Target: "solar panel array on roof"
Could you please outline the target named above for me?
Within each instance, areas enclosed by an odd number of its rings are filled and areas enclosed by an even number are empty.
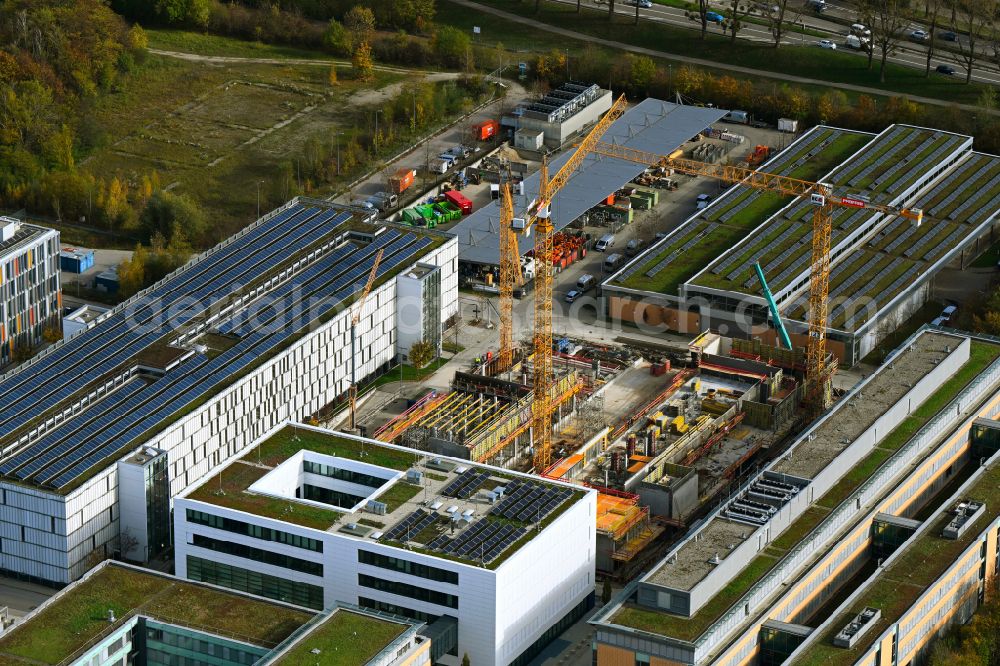
[[[302,261],[292,278],[266,293],[269,303],[246,318],[244,309],[219,325],[220,331],[238,336],[240,342],[211,359],[198,353],[151,382],[133,379],[95,403],[0,460],[0,474],[63,489],[92,468],[140,442],[158,426],[195,401],[228,384],[257,360],[267,357],[362,288],[379,249],[385,250],[377,275],[381,277],[407,265],[434,241],[412,232],[386,230],[365,246],[353,243],[330,251],[330,243],[346,231],[345,224],[355,216],[349,211],[295,205],[252,228],[161,283],[142,298],[0,383],[0,439],[78,393],[97,377],[127,369],[135,355],[237,291],[307,253],[310,262]],[[168,322],[164,315],[178,310],[180,299],[198,300]]]
[[[518,481],[513,481],[506,486],[503,500],[491,509],[490,514],[503,518],[528,522],[536,522],[542,520],[567,499],[571,496],[572,492],[565,488],[550,488],[537,484]]]
[[[492,520],[482,520],[475,523],[454,539],[446,535],[440,535],[429,543],[428,547],[450,554],[483,561],[489,563],[528,532],[526,528]]]
[[[440,494],[461,499],[465,499],[472,496],[490,476],[488,473],[478,472],[475,470],[467,470],[442,490]]]
[[[412,513],[386,533],[384,538],[390,540],[409,541],[422,530],[434,523],[436,519],[436,514],[426,512],[418,509]]]

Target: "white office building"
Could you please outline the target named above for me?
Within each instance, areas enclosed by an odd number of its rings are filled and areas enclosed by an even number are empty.
[[[60,274],[60,251],[59,232],[25,223],[13,218],[0,217],[0,368],[14,361],[17,349],[29,349],[44,342],[43,334],[48,327],[58,330],[61,305]]]
[[[175,499],[175,568],[178,576],[314,608],[328,607],[340,601],[428,623],[437,662],[458,664],[466,652],[477,666],[525,664],[594,603],[596,491],[298,424],[279,428],[197,488]]]
[[[118,553],[140,562],[159,553],[168,544],[169,498],[178,495],[286,419],[303,419],[347,394],[351,373],[351,313],[381,250],[376,276],[356,327],[358,380],[362,381],[388,369],[398,354],[396,277],[416,264],[435,266],[441,277],[436,324],[440,326],[457,308],[456,240],[445,234],[379,224],[371,212],[298,198],[198,257],[157,284],[89,324],[87,329],[0,378],[0,571],[60,585],[80,577],[93,559]]]

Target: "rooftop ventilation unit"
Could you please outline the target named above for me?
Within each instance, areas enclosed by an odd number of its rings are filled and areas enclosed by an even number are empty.
[[[965,532],[985,510],[985,503],[973,500],[963,500],[956,505],[952,512],[954,516],[943,530],[941,535],[945,538],[955,540],[959,539]]]
[[[387,505],[386,503],[374,500],[368,500],[366,504],[366,510],[374,514],[379,515],[386,515],[387,511]]]
[[[838,647],[848,648],[852,648],[864,633],[870,629],[877,621],[881,616],[881,610],[870,607],[866,607],[834,637],[833,644]]]
[[[421,471],[416,469],[409,469],[406,474],[406,478],[407,482],[414,484],[422,484],[423,475]]]

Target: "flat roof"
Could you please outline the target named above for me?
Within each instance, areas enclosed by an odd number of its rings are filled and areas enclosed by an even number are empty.
[[[773,471],[810,479],[825,468],[893,405],[911,390],[911,386],[923,377],[947,356],[946,348],[956,345],[956,336],[926,331],[893,358],[890,367],[883,366],[858,395],[832,413],[804,439],[772,467]]]
[[[880,213],[842,208],[834,211],[832,244],[851,242],[832,258],[830,328],[851,332],[865,328],[874,315],[974,237],[978,229],[1000,210],[1000,157],[972,152],[970,136],[908,125],[893,125],[877,136],[818,126],[766,164],[762,170],[832,183],[838,192],[884,204],[902,203],[925,210],[925,220],[919,228],[901,217],[875,221]],[[708,289],[760,297],[764,295],[752,268],[759,260],[784,317],[792,321],[805,321],[808,297],[803,293],[811,249],[812,203],[737,186],[614,275],[606,284],[656,293],[678,293],[681,283],[696,294]],[[904,195],[919,179],[945,164],[945,169],[919,191]],[[839,155],[836,164],[827,159]]]
[[[791,202],[794,198],[735,184],[708,207],[696,213],[673,232],[652,246],[611,277],[610,282],[627,288],[675,294],[681,284],[697,276],[696,283],[705,282],[706,286],[725,286],[732,280],[744,281],[753,274],[752,262],[737,261],[735,255],[724,256],[725,251],[738,245],[773,214]],[[811,130],[763,164],[760,171],[804,179],[817,179],[872,138],[871,134],[820,126]],[[777,281],[776,274],[765,266],[770,283]]]
[[[454,560],[495,568],[587,492],[530,476],[349,435],[291,423],[273,433],[240,458],[184,496],[189,499],[333,533]],[[363,507],[355,511],[325,507],[250,491],[250,486],[301,450],[353,460],[399,472],[413,470],[422,473],[419,482],[404,475],[371,499],[386,504],[386,514],[377,514]],[[504,487],[503,497],[494,502],[485,494]],[[451,521],[468,515],[468,520]]]
[[[744,542],[756,530],[752,526],[718,517],[712,520],[699,532],[697,539],[688,541],[680,551],[645,578],[644,581],[669,587],[673,589],[690,590],[718,566],[710,561],[716,556],[723,560],[734,547]]]
[[[611,125],[603,137],[604,141],[659,154],[668,154],[726,114],[724,110],[674,104],[653,98],[647,98],[627,111]],[[647,166],[625,160],[590,154],[566,184],[553,198],[551,209],[555,230],[563,228],[643,172]],[[463,262],[494,265],[499,264],[499,202],[495,201],[463,218],[451,231],[459,240],[459,260]],[[515,196],[515,210],[520,213],[538,196],[540,175],[536,172],[524,180],[524,196]],[[571,147],[550,163],[549,174],[555,174],[569,160],[575,150]],[[533,248],[534,238],[518,235],[521,254]]]
[[[318,321],[330,318],[360,292],[380,248],[384,252],[375,282],[380,283],[406,268],[449,238],[443,234],[368,222],[371,213],[326,202],[297,199],[197,258],[141,294],[118,307],[92,327],[0,378],[0,475],[9,480],[65,492],[143,442],[169,423],[285,348]],[[190,351],[181,363],[161,373],[136,372],[135,367],[150,350],[164,350],[177,345]],[[201,352],[198,338],[187,331],[199,325],[232,341],[232,346],[216,354]],[[291,276],[261,291],[234,311],[219,314],[221,306],[260,287],[282,270]],[[75,409],[72,417],[53,426],[55,416],[68,410],[110,380],[115,387]]]
[[[0,638],[0,662],[19,664],[58,664],[121,626],[121,622],[135,614],[271,649],[278,645],[315,616],[313,611],[184,580],[168,575],[108,561],[81,579],[59,592],[35,612],[18,622]],[[108,623],[107,610],[114,610],[118,623]]]
[[[32,244],[39,239],[48,234],[56,234],[54,230],[24,222],[19,221],[19,228],[8,241],[0,242],[0,257],[4,257]],[[5,223],[15,218],[5,218],[0,221],[0,226],[5,226]]]
[[[296,642],[287,650],[276,656],[269,664],[284,666],[314,666],[318,663],[336,664],[340,666],[365,666],[381,651],[391,644],[411,625],[341,608],[338,608],[321,622],[310,629],[306,635]]]
[[[953,518],[953,505],[949,503],[943,506],[929,519],[930,527],[902,546],[903,552],[878,574],[870,585],[834,618],[826,631],[798,656],[795,664],[828,664],[832,666],[854,664],[861,654],[868,650],[887,628],[899,619],[934,582],[938,580],[975,539],[979,538],[984,528],[1000,515],[1000,504],[997,500],[997,489],[1000,485],[1000,464],[995,460],[971,487],[962,492],[963,498],[985,502],[985,511],[970,524],[958,539],[949,539],[942,536],[943,529]],[[831,638],[867,605],[881,610],[881,616],[850,649],[833,646]]]

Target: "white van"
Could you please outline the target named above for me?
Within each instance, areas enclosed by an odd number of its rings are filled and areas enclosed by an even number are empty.
[[[604,252],[613,246],[615,241],[615,236],[612,234],[606,234],[597,241],[595,245],[595,250],[600,252]]]
[[[748,112],[740,110],[734,110],[728,112],[721,120],[724,122],[742,124],[749,124],[750,120],[750,117]]]

